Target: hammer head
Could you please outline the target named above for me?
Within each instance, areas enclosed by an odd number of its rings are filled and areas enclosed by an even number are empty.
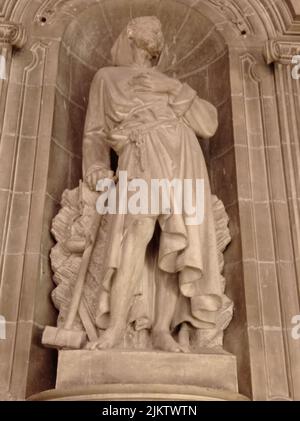
[[[59,350],[62,349],[81,349],[87,341],[87,336],[85,332],[81,331],[67,330],[68,329],[47,326],[43,332],[42,341],[43,345],[49,348],[55,348]]]

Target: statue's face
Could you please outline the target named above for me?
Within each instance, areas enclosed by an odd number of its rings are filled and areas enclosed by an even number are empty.
[[[137,18],[130,22],[128,26],[128,35],[136,47],[147,51],[152,58],[156,58],[161,54],[164,44],[164,39],[160,22],[157,18],[153,17],[140,17],[142,18]]]

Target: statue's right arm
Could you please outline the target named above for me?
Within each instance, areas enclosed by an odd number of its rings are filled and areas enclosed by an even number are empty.
[[[105,112],[107,97],[106,92],[105,83],[100,70],[94,78],[90,90],[89,101],[85,124],[83,142],[83,175],[84,179],[89,178],[94,173],[103,173],[103,178],[111,174],[110,167],[110,147],[105,141],[106,134],[110,129]]]
[[[187,83],[179,84],[179,86],[175,92],[175,95],[170,96],[170,104],[177,116],[183,119],[195,132],[199,136],[204,139],[209,139],[214,135],[218,127],[218,116],[217,109],[210,103],[198,97],[196,91],[190,87]]]

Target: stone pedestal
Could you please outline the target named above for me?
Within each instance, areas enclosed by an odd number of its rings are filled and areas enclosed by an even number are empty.
[[[166,400],[229,401],[248,400],[238,392],[236,357],[230,354],[177,354],[152,351],[88,351],[80,350],[78,351],[59,351],[56,388],[31,397],[30,400],[40,401],[49,400],[85,400],[110,401],[119,400],[123,401],[138,400]]]
[[[167,385],[161,384],[125,384],[123,385],[113,384],[84,387],[78,387],[70,389],[54,389],[40,393],[29,398],[30,401],[126,401],[209,401],[248,401],[248,398],[240,394],[228,391],[205,388],[194,386]]]
[[[116,401],[144,400],[195,401],[236,401],[248,399],[238,393],[236,358],[232,355],[206,354],[180,354],[156,352],[111,350],[109,351],[63,351],[59,352],[56,388],[31,397],[30,400],[39,401],[79,400]]]
[[[113,351],[63,351],[59,352],[56,388],[57,392],[65,390],[91,390],[99,386],[103,392],[113,387],[118,387],[119,391],[124,390],[123,386],[128,386],[133,394],[150,388],[152,393],[163,390],[164,398],[168,399],[168,384],[170,388],[170,393],[178,393],[174,390],[177,386],[182,390],[178,394],[188,393],[185,387],[192,388],[192,394],[197,396],[197,390],[201,390],[203,396],[203,389],[209,389],[214,391],[234,394],[238,392],[236,359],[233,355],[205,354],[181,354],[139,351]],[[215,395],[211,391],[210,395]]]

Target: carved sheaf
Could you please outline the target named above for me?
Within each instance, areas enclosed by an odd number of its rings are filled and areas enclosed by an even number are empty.
[[[51,249],[51,261],[54,274],[53,280],[57,286],[52,295],[53,301],[59,312],[58,326],[62,326],[64,323],[81,263],[83,250],[80,252],[72,253],[67,246],[67,241],[80,242],[85,242],[88,233],[96,210],[96,201],[99,195],[90,191],[85,184],[81,183],[79,187],[73,190],[65,190],[61,203],[62,207],[58,215],[54,218],[51,232],[58,243]],[[103,215],[101,222],[98,237],[90,264],[84,290],[84,299],[95,324],[97,300],[101,286],[99,280],[103,278],[105,267],[104,263],[107,237],[106,230],[106,219]],[[76,329],[82,329],[81,321],[77,318],[74,325]]]

